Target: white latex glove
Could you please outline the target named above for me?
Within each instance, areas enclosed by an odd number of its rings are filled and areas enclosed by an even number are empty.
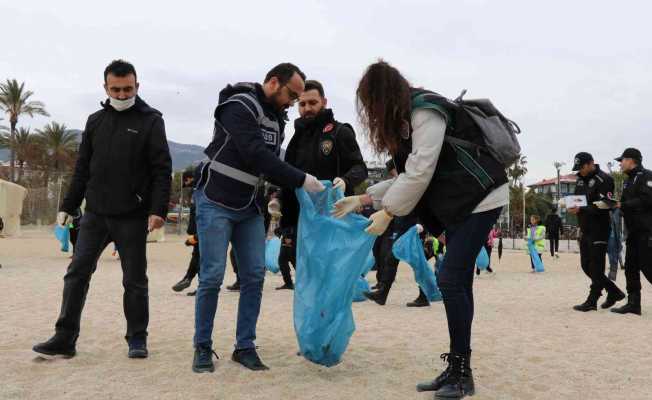
[[[334,204],[334,210],[330,213],[336,218],[342,218],[352,212],[356,211],[362,207],[361,196],[349,196],[341,199]]]
[[[318,180],[313,176],[309,174],[306,174],[305,180],[303,185],[303,189],[310,193],[319,192],[325,190],[325,186]]]
[[[422,233],[424,230],[423,226],[420,224],[416,224],[416,229],[418,233]]]
[[[68,214],[68,213],[64,211],[59,211],[61,212],[58,212],[56,220],[57,224],[61,226],[65,226],[69,225],[72,221],[72,216]]]
[[[609,209],[611,208],[606,202],[599,200],[601,201],[596,201],[592,203],[598,208],[601,209]]]
[[[341,192],[346,192],[346,183],[342,178],[338,177],[333,180],[333,188],[335,189],[339,188],[343,191]]]
[[[268,212],[271,216],[276,217],[280,217],[283,215],[280,211],[281,207],[279,200],[275,198],[268,203]]]
[[[369,219],[372,221],[371,225],[365,230],[368,234],[378,236],[382,235],[387,229],[393,218],[388,212],[383,209],[372,214]]]

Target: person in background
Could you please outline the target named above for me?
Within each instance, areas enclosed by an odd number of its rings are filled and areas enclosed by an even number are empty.
[[[557,213],[557,209],[553,209],[551,213],[546,217],[545,225],[550,245],[550,251],[551,257],[559,258],[559,242],[562,231],[562,223],[561,219]]]
[[[329,108],[323,85],[315,80],[306,80],[304,92],[300,95],[298,103],[299,118],[294,121],[295,132],[287,147],[284,160],[291,165],[314,176],[318,179],[332,181],[335,188],[340,188],[345,195],[352,195],[355,188],[367,178],[368,172],[352,126],[335,119],[333,110]],[[285,283],[276,290],[294,289],[290,268],[290,262],[295,268],[299,209],[299,205],[293,188],[284,188],[282,192],[281,203],[283,217],[281,221],[282,245],[279,257],[279,266]]]
[[[486,269],[488,273],[493,273],[491,266],[491,257],[495,239],[498,237],[498,232],[494,225],[488,235],[487,241],[484,246],[488,256],[489,263]],[[476,268],[476,274],[479,276],[481,271],[480,268]]]
[[[614,189],[614,181],[612,177],[601,169],[599,165],[595,163],[591,153],[581,152],[576,154],[572,171],[577,171],[577,178],[574,195],[585,196],[586,200],[586,206],[568,208],[568,212],[577,216],[581,234],[580,239],[580,260],[582,269],[591,282],[588,296],[583,303],[573,306],[574,310],[581,312],[596,311],[598,299],[602,296],[603,289],[607,292],[607,299],[601,304],[601,308],[606,309],[612,307],[615,303],[624,299],[625,295],[614,282],[605,275],[607,249],[611,225],[610,213],[608,208],[599,208],[596,203],[610,202]]]
[[[526,237],[527,241],[533,240],[536,251],[540,259],[545,249],[546,227],[541,224],[541,218],[537,215],[530,215],[530,224],[527,230]],[[532,272],[535,272],[535,267],[531,255],[530,257]],[[527,254],[531,254],[530,253],[529,249],[526,247]]]
[[[621,200],[614,206],[622,211],[627,231],[625,263],[626,288],[627,292],[627,303],[621,307],[611,309],[613,313],[641,315],[641,271],[648,281],[652,284],[652,171],[644,168],[642,164],[642,156],[640,150],[633,148],[628,148],[615,160],[620,162],[621,170],[628,176],[624,184]]]

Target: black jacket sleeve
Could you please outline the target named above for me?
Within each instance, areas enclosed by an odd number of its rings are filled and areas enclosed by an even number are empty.
[[[622,202],[621,207],[625,212],[629,209],[636,209],[642,207],[652,209],[652,187],[648,185],[648,182],[652,182],[652,176],[649,174],[643,174],[637,182],[636,187],[635,195],[628,199]]]
[[[172,164],[165,131],[164,123],[162,118],[157,118],[154,122],[150,133],[147,154],[151,177],[151,191],[149,215],[157,215],[164,219],[167,217],[168,202],[170,197]]]
[[[348,188],[352,189],[364,181],[368,176],[368,171],[362,155],[353,130],[347,125],[342,125],[337,135],[337,144],[341,165],[343,178]]]
[[[253,116],[242,104],[233,103],[225,106],[220,115],[220,120],[225,129],[231,133],[231,137],[238,151],[244,160],[275,183],[284,186],[295,188],[301,187],[305,180],[305,173],[284,162],[271,150],[266,145],[261,134],[260,129]]]
[[[601,213],[605,213],[605,210],[600,209],[591,202],[593,201],[597,201],[602,198],[607,198],[609,194],[613,194],[614,190],[614,181],[609,177],[605,177],[604,181],[600,184],[596,191],[598,196],[595,200],[591,199],[587,195],[587,200],[588,204],[584,207],[580,207],[580,213],[589,216],[593,216],[597,215]]]
[[[71,215],[80,207],[85,195],[86,187],[90,174],[90,160],[93,153],[90,128],[91,115],[87,122],[82,137],[81,143],[79,147],[78,156],[69,189],[61,205],[60,211],[64,211]]]

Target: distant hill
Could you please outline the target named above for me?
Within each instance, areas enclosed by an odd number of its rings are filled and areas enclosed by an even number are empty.
[[[170,151],[173,164],[173,170],[177,171],[185,169],[188,166],[201,160],[206,157],[203,152],[204,147],[191,144],[183,144],[168,140],[168,144]],[[9,151],[5,149],[0,149],[0,161],[9,161],[10,155]],[[70,129],[69,131],[76,134],[80,139],[82,131],[77,129]]]

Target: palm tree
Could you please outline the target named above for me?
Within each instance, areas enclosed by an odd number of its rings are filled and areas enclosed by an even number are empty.
[[[9,116],[10,128],[10,139],[13,144],[16,132],[16,126],[20,116],[25,115],[32,117],[35,115],[49,116],[43,103],[39,101],[30,101],[29,98],[33,95],[32,91],[26,90],[24,82],[19,84],[16,79],[8,80],[4,83],[0,84],[0,110],[4,111]],[[10,181],[14,182],[15,155],[15,150],[12,146],[10,149]]]
[[[77,150],[77,136],[73,133],[67,130],[65,124],[60,124],[56,122],[51,122],[42,129],[36,131],[38,140],[44,151],[46,156],[51,160],[52,164],[48,166],[52,166],[55,172],[59,172],[61,166],[68,164],[72,161]]]
[[[522,155],[518,160],[517,158],[516,162],[508,169],[508,175],[512,180],[512,186],[517,186],[517,184],[521,183],[522,178],[527,174],[528,170],[526,166],[527,164],[527,156]]]
[[[23,175],[25,163],[29,160],[30,164],[36,160],[35,156],[38,151],[38,142],[36,139],[35,135],[31,134],[30,129],[21,127],[16,132],[13,142],[8,128],[4,127],[5,133],[0,134],[0,148],[14,149],[15,156],[19,169],[17,182],[21,182]],[[4,129],[0,127],[0,132]]]

